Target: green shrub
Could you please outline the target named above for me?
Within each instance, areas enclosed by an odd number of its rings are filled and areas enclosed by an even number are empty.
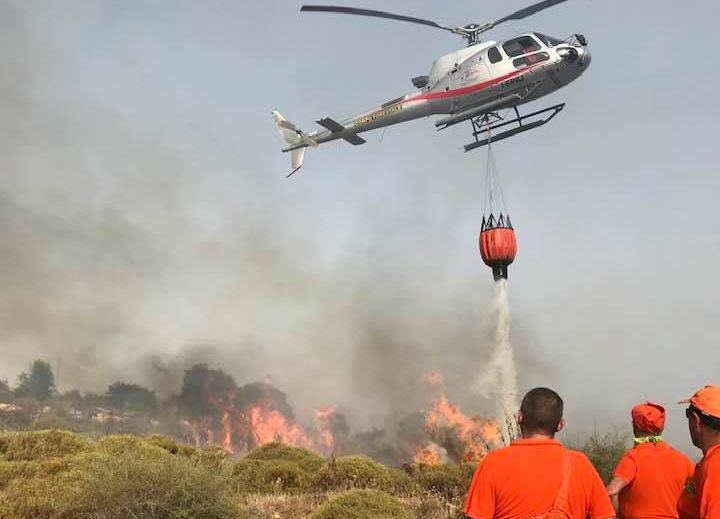
[[[617,431],[606,432],[602,434],[596,430],[584,441],[574,443],[572,447],[585,453],[606,484],[611,480],[616,466],[627,447],[628,440],[628,436]]]
[[[353,455],[340,457],[326,462],[314,476],[312,486],[318,491],[341,490],[347,490],[355,488],[372,489],[378,489],[397,494],[409,494],[417,487],[410,477],[400,470],[388,468],[363,455]]]
[[[89,449],[89,442],[81,437],[69,431],[55,430],[48,430],[44,431],[38,431],[22,432],[8,435],[8,441],[4,454],[6,461],[25,461],[40,460],[55,457],[60,457],[85,451]]]
[[[350,490],[336,496],[320,507],[311,515],[311,519],[413,519],[411,512],[395,498],[384,492],[373,490]]]
[[[76,466],[80,472],[83,492],[77,502],[80,508],[89,512],[91,518],[114,519],[175,519],[179,518],[232,519],[237,517],[235,506],[228,499],[228,479],[225,471],[207,469],[182,456],[175,456],[159,448],[148,445],[149,450],[141,449],[131,456],[102,453],[92,453],[79,458]]]
[[[166,436],[158,434],[154,434],[144,440],[149,444],[161,448],[173,454],[190,457],[196,454],[197,449],[185,444],[180,444]]]
[[[121,457],[128,456],[158,457],[167,452],[162,448],[152,444],[139,437],[127,434],[118,434],[103,437],[97,440],[94,445],[94,451],[104,455]]]
[[[41,467],[25,465],[26,472],[10,480],[0,494],[0,516],[4,519],[89,519],[93,516],[86,515],[82,509],[80,503],[83,488],[77,471],[67,470],[56,472],[44,473]]]
[[[233,487],[237,491],[243,493],[257,493],[264,494],[285,492],[290,493],[297,492],[307,488],[312,474],[306,471],[295,461],[277,460],[261,460],[245,458],[234,464],[231,470]]]
[[[325,460],[320,456],[308,450],[290,446],[280,443],[274,442],[262,446],[251,451],[246,457],[246,459],[265,460],[280,460],[296,462],[304,470],[310,472],[318,470],[323,464]]]
[[[0,490],[6,486],[13,480],[17,478],[21,478],[28,479],[33,477],[41,471],[40,462],[34,461],[0,461]]]
[[[463,496],[467,493],[475,468],[474,464],[467,463],[463,464],[445,464],[441,465],[424,467],[416,474],[415,479],[421,488],[432,493],[438,494],[451,501]]]

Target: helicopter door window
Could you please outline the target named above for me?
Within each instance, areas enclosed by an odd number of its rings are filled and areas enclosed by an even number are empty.
[[[513,60],[513,65],[517,68],[524,68],[534,64],[549,60],[549,54],[545,52],[538,52],[536,53],[520,57]]]
[[[502,56],[497,47],[491,47],[488,51],[488,57],[490,61],[490,62],[494,64],[499,62],[503,60]]]
[[[540,44],[535,39],[530,36],[522,36],[505,42],[502,47],[506,54],[510,57],[514,57],[535,52],[541,49]]]

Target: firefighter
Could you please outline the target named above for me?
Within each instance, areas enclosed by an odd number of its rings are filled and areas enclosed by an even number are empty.
[[[661,436],[665,425],[665,409],[660,405],[650,401],[633,407],[631,414],[635,446],[625,453],[616,467],[613,478],[607,488],[615,509],[623,519],[657,519],[678,517],[677,506],[680,495],[693,472],[693,464],[687,456],[674,449],[664,441]]]
[[[690,435],[693,443],[697,447],[703,452],[703,457],[695,468],[693,476],[686,486],[680,498],[678,506],[680,519],[720,519],[720,387],[709,385],[697,391],[691,398],[680,402],[689,404],[686,410]]]
[[[464,513],[472,519],[524,519],[531,518],[606,519],[615,517],[615,512],[599,475],[585,455],[565,448],[553,437],[564,427],[563,412],[563,401],[555,391],[545,388],[535,388],[524,396],[517,418],[522,437],[504,448],[489,453],[475,471],[464,506]]]

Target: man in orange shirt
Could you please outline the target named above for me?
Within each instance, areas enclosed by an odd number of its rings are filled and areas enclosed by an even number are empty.
[[[535,388],[524,396],[517,419],[523,436],[507,447],[489,453],[475,471],[465,503],[464,513],[472,519],[534,519],[560,517],[572,519],[606,519],[615,517],[615,512],[600,477],[586,456],[579,452],[566,449],[553,437],[564,427],[563,412],[563,401],[557,393],[547,388]]]
[[[616,468],[614,477],[607,488],[616,510],[623,519],[670,519],[678,517],[677,506],[679,497],[686,483],[692,475],[694,467],[690,459],[664,442],[660,436],[665,427],[665,409],[657,403],[647,402],[636,406],[631,410],[635,447],[624,454]]]
[[[720,519],[720,387],[709,385],[697,391],[691,398],[680,402],[690,404],[686,410],[691,438],[694,445],[702,450],[704,457],[695,467],[694,475],[683,491],[678,506],[680,519]]]

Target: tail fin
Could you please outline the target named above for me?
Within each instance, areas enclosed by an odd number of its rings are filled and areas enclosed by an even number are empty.
[[[318,143],[306,134],[300,130],[292,123],[286,119],[276,110],[272,112],[272,116],[281,134],[291,149],[291,163],[293,168],[288,177],[298,171],[302,166],[307,146],[318,147]],[[288,151],[287,149],[282,151]]]

